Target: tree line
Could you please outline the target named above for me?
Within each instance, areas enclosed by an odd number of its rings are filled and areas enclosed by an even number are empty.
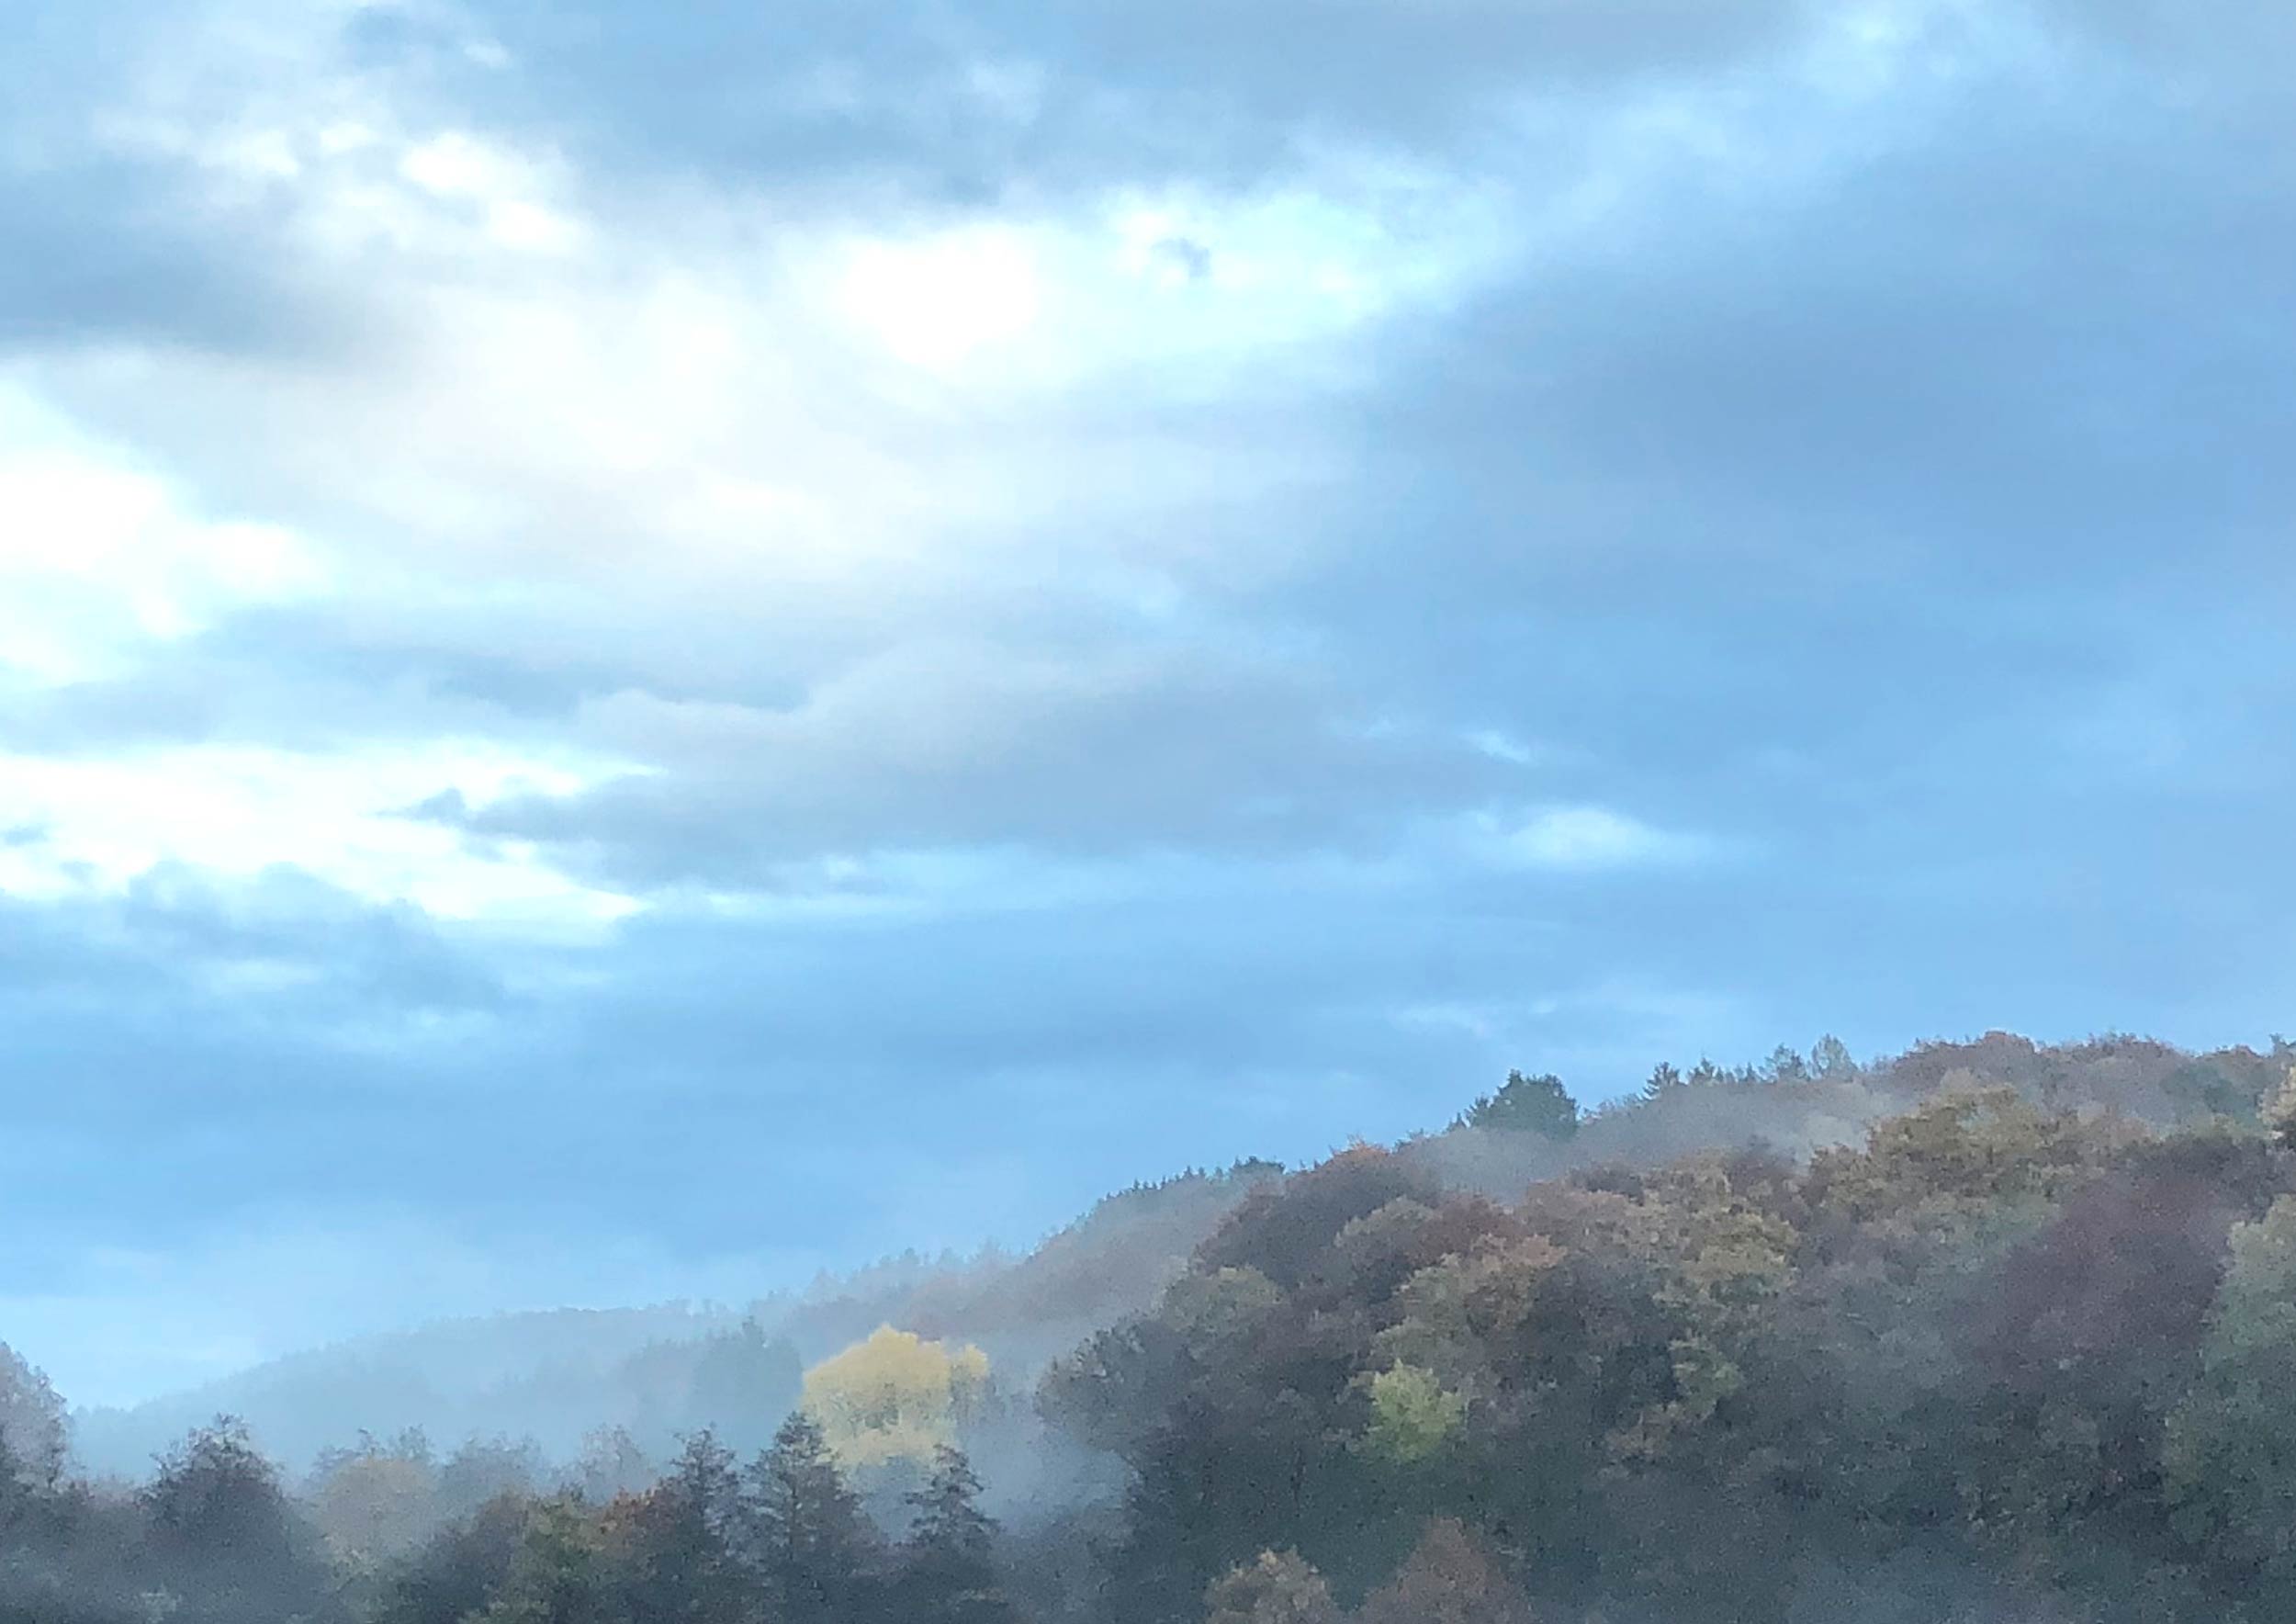
[[[947,1618],[974,1624],[1712,1624],[2067,1618],[2131,1624],[2296,1618],[2296,1048],[2189,1054],[2129,1038],[2049,1049],[1997,1035],[1861,1067],[1836,1043],[1749,1068],[1660,1067],[1640,1099],[1590,1116],[1551,1075],[1515,1073],[1434,1140],[1353,1146],[1298,1174],[1255,1176],[1150,1308],[1109,1324],[1019,1392],[999,1387],[976,1350],[885,1328],[809,1373],[797,1409],[747,1459],[704,1427],[663,1468],[608,1433],[556,1484],[512,1446],[472,1444],[440,1462],[420,1437],[360,1440],[293,1492],[232,1422],[198,1429],[131,1489],[73,1478],[59,1400],[21,1359],[0,1366],[0,1624],[875,1624]],[[1885,1101],[1866,1129],[1807,1153],[1738,1142],[1644,1159],[1586,1159],[1500,1197],[1460,1186],[1446,1168],[1544,1163],[1548,1146],[1655,1143],[1641,1122],[1740,1099],[1757,1117],[1783,1100]],[[1060,1447],[1110,1462],[1108,1492],[1015,1495],[993,1519],[974,1461]]]

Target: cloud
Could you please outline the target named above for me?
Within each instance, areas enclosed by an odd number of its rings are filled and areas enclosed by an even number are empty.
[[[1549,0],[1521,6],[1462,0],[1428,8],[1366,0],[1339,10],[1292,3],[1242,11],[1211,4],[978,5],[959,13],[905,6],[861,19],[843,8],[810,0],[739,20],[658,17],[604,3],[535,11],[488,3],[423,15],[405,8],[366,14],[354,35],[361,63],[429,93],[464,96],[618,165],[733,176],[760,185],[891,188],[927,203],[965,208],[1021,191],[1093,189],[1120,180],[1209,175],[1223,186],[1250,186],[1315,143],[1383,144],[1413,153],[1449,155],[1504,130],[1514,103],[1537,89],[1559,95],[1728,64],[1793,39],[1806,14],[1789,0],[1647,0],[1599,9]],[[473,44],[501,67],[474,64]]]
[[[1549,807],[1512,827],[1492,831],[1492,850],[1498,860],[1533,867],[1581,872],[1693,861],[1708,851],[1707,843],[1694,836],[1660,830],[1610,808],[1588,806]]]
[[[0,72],[0,226],[30,248],[0,270],[0,994],[25,1086],[0,1213],[69,1263],[10,1254],[0,1284],[100,1391],[169,1378],[102,1351],[141,1299],[182,1348],[216,1349],[219,1319],[163,1282],[252,1271],[233,1306],[272,1348],[344,1320],[295,1308],[297,1271],[441,1242],[468,1300],[631,1291],[641,1271],[537,1255],[537,1234],[678,1278],[1041,1230],[1110,1185],[1237,1154],[1295,1155],[1442,1121],[1511,1066],[1559,1067],[1585,1099],[1631,1086],[1660,1057],[1748,1058],[1832,1026],[1862,1050],[1992,1024],[2250,1036],[2283,995],[2286,761],[2290,265],[2275,17],[2185,19],[2153,6],[1436,5],[755,8],[30,2]]]
[[[85,441],[22,390],[0,389],[0,506],[8,515],[9,532],[0,552],[0,672],[51,684],[101,674],[147,644],[177,641],[236,605],[288,601],[326,590],[326,570],[302,538],[280,526],[240,520],[212,520],[190,513],[163,479]]]
[[[1043,851],[1274,850],[1330,840],[1362,846],[1409,812],[1453,799],[1490,774],[1485,758],[1412,734],[1349,726],[1348,701],[1309,671],[1204,644],[1101,649],[1058,659],[987,644],[946,640],[908,645],[836,674],[791,707],[771,708],[621,692],[584,705],[580,731],[601,750],[645,760],[649,769],[569,795],[510,796],[485,809],[447,808],[466,829],[596,854],[602,874],[721,884],[770,863],[818,852],[1019,842]]]

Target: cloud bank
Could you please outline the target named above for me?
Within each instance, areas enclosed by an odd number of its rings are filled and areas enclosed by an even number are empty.
[[[125,1399],[297,1342],[465,1306],[726,1292],[904,1246],[1029,1239],[1114,1182],[1438,1122],[1514,1064],[1559,1070],[1596,1097],[1666,1058],[1748,1056],[1830,1025],[1866,1049],[1992,1025],[2225,1040],[2268,1029],[2290,964],[2283,938],[2291,358],[2287,27],[2237,7],[1749,4],[939,6],[664,15],[638,5],[32,2],[1,72],[0,588],[0,950],[17,1111],[4,1151],[11,1230],[0,1307],[73,1397]],[[434,1235],[452,1290],[393,1268],[360,1297],[310,1290],[311,1277],[414,1250]],[[107,1354],[120,1323],[152,1325],[165,1359]]]

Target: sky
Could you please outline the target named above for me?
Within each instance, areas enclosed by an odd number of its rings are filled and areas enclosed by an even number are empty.
[[[1631,1088],[1658,1060],[1739,1062],[1836,1032],[1862,1054],[1993,1028],[2254,1043],[2290,1020],[2296,469],[2296,10],[2214,0],[1079,0],[653,5],[607,0],[10,0],[0,127],[0,1331],[80,1403],[128,1402],[324,1339],[484,1309],[747,1297],[904,1248],[1026,1244],[1131,1179],[1437,1127],[1512,1066],[1558,1071],[1588,1101]]]

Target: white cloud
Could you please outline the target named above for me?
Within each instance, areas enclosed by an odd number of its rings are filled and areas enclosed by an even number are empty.
[[[370,747],[325,757],[251,747],[188,746],[109,760],[0,755],[0,827],[38,832],[0,849],[0,891],[32,898],[119,888],[167,863],[245,879],[279,864],[303,869],[355,895],[377,902],[410,902],[438,917],[564,929],[601,923],[635,910],[632,900],[568,881],[514,841],[475,847],[447,829],[402,815],[411,805],[451,790],[479,805],[513,791],[564,795],[589,780],[568,765],[517,757],[483,741],[441,739],[404,748]]]
[[[929,368],[945,368],[962,362],[975,352],[1019,337],[1033,324],[1041,306],[1036,257],[1023,237],[1009,231],[970,229],[908,242],[870,242],[856,250],[844,279],[844,299],[854,316],[900,360]]]
[[[0,668],[46,682],[84,680],[133,660],[145,644],[180,639],[236,606],[303,597],[327,590],[330,573],[315,550],[298,535],[276,524],[199,517],[167,482],[122,456],[80,436],[18,387],[0,381]]]
[[[1507,866],[1587,872],[1679,863],[1697,860],[1711,853],[1711,842],[1699,836],[1663,830],[1613,809],[1593,805],[1548,806],[1518,822],[1505,823],[1486,817],[1478,821],[1484,849],[1491,860]]]

